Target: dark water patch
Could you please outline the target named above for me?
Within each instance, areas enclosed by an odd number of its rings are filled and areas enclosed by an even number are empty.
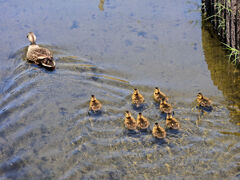
[[[7,162],[1,164],[0,167],[0,173],[2,174],[4,172],[7,174],[13,174],[17,175],[13,172],[20,170],[20,169],[24,168],[25,164],[27,163],[25,159],[24,161],[21,157],[17,156],[18,157],[15,157],[11,159]]]
[[[103,112],[101,111],[103,110],[95,111],[90,110],[89,112],[88,110],[88,115],[94,117],[101,116]]]
[[[123,134],[129,137],[136,138],[140,137],[140,133],[139,135],[138,130],[132,130],[124,129],[123,132]]]
[[[167,115],[166,113],[162,112],[160,112],[160,116],[162,119],[166,119]],[[159,111],[160,111],[160,110],[159,109]]]
[[[152,139],[153,144],[156,144],[160,146],[160,147],[168,144],[167,140],[165,139],[161,139],[153,137],[153,141]]]
[[[204,114],[204,110],[205,111],[209,113],[212,112],[213,108],[212,106],[207,107],[201,106],[197,106],[195,107],[201,111],[201,114]]]
[[[150,127],[146,129],[140,129],[138,130],[140,135],[143,136],[151,134],[151,132]]]
[[[70,26],[71,31],[72,29],[76,29],[79,28],[79,24],[78,21],[74,20],[72,23],[71,28]]]
[[[136,46],[135,49],[136,52],[141,52],[145,51],[145,48],[141,46]],[[141,63],[140,62],[140,64],[141,64]]]
[[[128,46],[132,46],[133,44],[134,43],[130,40],[125,40],[125,45]]]
[[[144,104],[142,104],[138,106],[137,106],[134,104],[132,104],[132,108],[133,110],[138,112],[142,112],[149,107],[148,106],[145,102]]]
[[[143,31],[141,31],[136,34],[140,37],[146,37],[147,35],[147,33]]]
[[[154,108],[161,110],[159,109],[160,107],[160,103],[156,102],[153,102],[153,105],[156,107]]]

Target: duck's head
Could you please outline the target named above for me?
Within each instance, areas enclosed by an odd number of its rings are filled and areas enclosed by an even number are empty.
[[[203,95],[200,91],[197,95],[197,98],[201,98],[199,99],[203,98]]]
[[[91,101],[94,101],[92,102],[96,101],[96,99],[95,95],[91,95]]]
[[[33,32],[29,32],[27,35],[27,37],[31,44],[36,44],[36,37],[34,33]]]
[[[134,90],[134,94],[137,95],[139,94],[139,91],[136,87]]]
[[[157,94],[159,94],[160,90],[158,87],[155,87],[154,93]]]
[[[125,111],[125,116],[126,118],[130,118],[131,117],[131,113],[129,111]]]

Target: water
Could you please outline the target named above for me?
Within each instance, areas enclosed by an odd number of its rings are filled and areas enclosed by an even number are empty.
[[[219,43],[213,36],[207,24],[202,29],[202,19],[200,9],[201,0],[186,0],[158,1],[154,0],[90,1],[63,1],[33,2],[28,0],[21,2],[1,0],[0,5],[0,39],[0,59],[1,63],[0,76],[0,179],[151,179],[160,177],[164,179],[238,179],[240,175],[240,153],[239,108],[240,102],[239,93],[240,71],[229,63]],[[150,132],[131,133],[125,129],[123,124],[124,110],[130,110],[135,117],[139,111],[133,110],[130,99],[133,88],[139,88],[146,100],[146,107],[142,113],[150,119],[151,129],[157,120],[163,127],[166,122],[151,98],[155,86],[159,86],[169,96],[169,100],[173,105],[175,113],[181,124],[180,132],[167,131],[167,139],[161,142],[153,138]],[[26,35],[30,30],[36,33],[39,44],[52,50],[57,64],[56,71],[50,72],[28,63],[24,59],[28,43]],[[204,113],[195,108],[194,100],[199,90],[213,100],[213,112]],[[100,116],[88,116],[88,104],[92,93],[103,103],[103,111]]]

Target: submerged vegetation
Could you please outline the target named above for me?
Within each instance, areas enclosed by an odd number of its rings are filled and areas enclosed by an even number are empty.
[[[217,34],[228,53],[229,60],[233,63],[238,65],[240,61],[239,57],[240,53],[240,35],[239,33],[240,25],[239,13],[240,15],[239,9],[239,5],[238,5],[236,0],[223,0],[219,2],[219,1],[202,0],[202,10],[205,22],[206,21],[210,21],[214,28],[217,33]]]
[[[240,61],[239,57],[240,55],[240,51],[224,43],[222,43],[222,44],[227,47],[225,49],[229,52],[228,57],[229,57],[229,61],[230,61],[235,64],[239,63]]]

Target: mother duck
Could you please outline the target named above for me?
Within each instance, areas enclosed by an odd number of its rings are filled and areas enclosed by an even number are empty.
[[[55,61],[53,60],[53,56],[51,52],[46,48],[40,47],[36,44],[36,37],[34,33],[33,32],[29,32],[27,35],[27,37],[31,44],[28,47],[27,53],[26,57],[28,61],[36,64],[40,66],[42,66],[50,70],[56,69],[55,68]]]

